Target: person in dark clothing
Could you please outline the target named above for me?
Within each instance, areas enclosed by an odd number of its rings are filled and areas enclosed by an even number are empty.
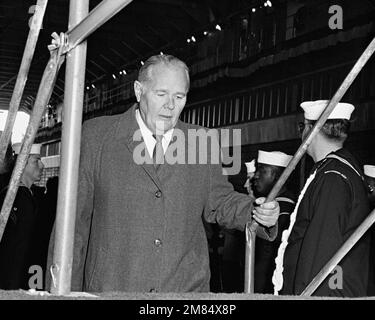
[[[46,192],[42,195],[40,203],[40,209],[37,216],[35,229],[34,234],[34,247],[33,264],[41,266],[44,276],[46,273],[46,269],[48,254],[48,248],[51,234],[53,226],[55,220],[56,212],[58,189],[58,177],[56,176],[48,179],[46,185]],[[44,286],[42,289],[47,290],[50,289]]]
[[[371,296],[375,296],[375,227],[373,224],[369,230],[371,237],[371,241],[370,264],[370,270],[369,276],[368,295]],[[365,179],[368,185],[368,196],[370,203],[370,210],[375,210],[375,165],[364,165],[364,171]]]
[[[300,195],[295,209],[291,216],[290,228],[284,232],[276,261],[276,267],[273,277],[275,294],[279,293],[291,295],[300,295],[322,268],[333,256],[354,231],[363,221],[369,213],[369,203],[362,170],[353,156],[343,146],[349,131],[351,114],[354,109],[353,105],[345,103],[339,103],[332,112],[320,131],[312,140],[306,151],[313,159],[315,164],[309,177]],[[370,245],[368,236],[363,236],[333,270],[333,274],[327,277],[312,295],[320,296],[358,297],[367,295]],[[328,103],[326,100],[311,102],[305,102],[300,105],[304,110],[305,124],[302,135],[302,139],[307,136]]]
[[[43,207],[45,208],[43,210],[45,214],[45,221],[44,219],[45,225],[46,235],[48,238],[48,242],[50,237],[53,226],[55,219],[57,206],[58,186],[59,180],[58,176],[56,176],[48,179],[46,186],[47,189],[45,194]]]
[[[43,165],[40,159],[40,145],[33,145],[31,149],[29,157],[19,185],[16,197],[7,222],[0,244],[0,289],[10,290],[23,289],[29,289],[28,283],[30,276],[29,269],[32,265],[33,253],[33,236],[37,214],[37,210],[38,206],[35,198],[30,188],[34,182],[40,180],[43,168]],[[8,188],[4,188],[0,193],[1,203],[3,202]],[[15,144],[13,148],[16,155],[20,152],[21,144]]]
[[[13,150],[10,144],[9,144],[6,151],[5,157],[3,163],[0,167],[0,191],[7,186],[10,180],[14,164],[13,151]]]
[[[272,275],[275,268],[275,259],[281,240],[282,232],[289,227],[290,215],[293,211],[295,204],[295,197],[291,191],[284,185],[278,194],[275,200],[280,204],[280,213],[278,223],[278,234],[275,240],[271,242],[259,238],[256,240],[255,251],[254,282],[254,293],[273,293]],[[267,197],[273,187],[278,180],[281,174],[292,158],[291,156],[279,151],[268,152],[259,150],[258,155],[256,171],[252,181],[253,190],[255,197]]]

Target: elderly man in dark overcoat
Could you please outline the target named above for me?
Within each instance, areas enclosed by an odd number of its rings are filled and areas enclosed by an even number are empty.
[[[209,143],[202,150],[202,140],[197,144],[189,138],[200,129],[200,133],[207,133],[206,129],[179,121],[179,116],[185,105],[189,88],[189,76],[188,69],[184,62],[170,55],[156,55],[147,60],[142,67],[134,87],[137,103],[123,114],[98,118],[85,122],[83,129],[80,169],[77,216],[75,230],[73,267],[72,274],[72,290],[96,292],[111,291],[144,292],[193,292],[208,291],[210,274],[207,242],[202,217],[209,222],[217,222],[222,225],[243,230],[246,223],[254,219],[260,224],[259,235],[270,239],[275,236],[279,207],[277,202],[264,203],[264,199],[256,199],[260,206],[254,206],[254,198],[235,192],[222,171],[221,161],[210,154],[201,161],[196,159],[212,146],[218,145],[217,136],[210,133]]]

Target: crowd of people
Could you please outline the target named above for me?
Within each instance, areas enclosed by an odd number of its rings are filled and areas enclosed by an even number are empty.
[[[347,103],[339,103],[306,149],[315,166],[298,196],[284,186],[273,201],[265,202],[266,198],[292,157],[284,152],[259,150],[256,162],[247,163],[248,175],[246,193],[236,192],[222,168],[222,161],[211,153],[219,143],[218,135],[207,129],[180,121],[179,117],[185,105],[190,84],[189,71],[184,62],[170,55],[156,55],[148,59],[142,66],[134,86],[136,103],[124,114],[95,118],[83,124],[72,272],[72,291],[100,292],[109,291],[144,292],[243,292],[244,254],[244,230],[247,223],[254,221],[258,223],[255,259],[255,293],[299,295],[366,217],[374,207],[375,187],[375,166],[366,165],[363,169],[354,157],[343,145],[349,134],[351,115],[355,107]],[[31,151],[5,231],[0,243],[0,289],[28,289],[29,267],[36,264],[42,266],[46,277],[45,290],[50,289],[54,236],[52,229],[56,207],[57,187],[56,177],[47,184],[47,192],[33,188],[33,183],[39,179],[43,166],[40,159],[40,150],[36,144]],[[313,294],[321,296],[359,297],[373,294],[374,270],[374,251],[369,231],[339,263],[341,281],[332,282],[328,277]],[[303,139],[308,135],[327,104],[327,100],[301,102],[304,119],[301,134]],[[200,130],[210,139],[195,141],[194,145],[184,138]],[[205,162],[191,163],[192,155],[204,156]],[[21,146],[13,146],[15,157]],[[0,195],[5,195],[7,189],[5,185]]]

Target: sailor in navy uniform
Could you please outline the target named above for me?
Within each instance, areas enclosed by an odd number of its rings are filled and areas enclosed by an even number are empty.
[[[10,290],[23,289],[29,289],[28,281],[31,276],[28,272],[32,263],[33,245],[33,234],[37,217],[37,204],[31,189],[32,184],[40,179],[44,167],[40,157],[40,149],[41,145],[35,144],[32,146],[28,160],[18,188],[17,194],[6,225],[0,244],[0,289]],[[17,156],[20,152],[21,144],[16,143],[12,148]],[[7,187],[0,191],[1,204],[3,202],[7,191]]]
[[[354,109],[353,105],[345,103],[339,103],[332,112],[327,121],[308,147],[307,152],[313,159],[315,164],[309,177],[300,195],[294,211],[291,216],[290,226],[283,236],[276,260],[276,269],[273,276],[275,294],[300,295],[322,268],[333,256],[348,238],[369,214],[369,202],[367,196],[367,189],[361,168],[351,153],[342,146],[349,132],[351,114]],[[326,278],[313,294],[317,296],[330,296],[353,297],[366,296],[368,281],[370,244],[368,236],[364,236],[349,252],[340,262],[331,275]],[[302,138],[306,137],[321,114],[329,101],[321,100],[301,103],[305,119]]]
[[[290,219],[290,215],[293,211],[295,204],[295,197],[291,191],[284,185],[278,194],[275,200],[278,201],[280,208],[280,213],[278,221],[278,234],[276,239],[272,242],[257,238],[255,248],[254,293],[273,293],[272,276],[275,266],[274,262],[281,239],[281,234],[289,225]],[[258,154],[256,171],[252,181],[253,190],[255,197],[267,197],[267,196],[279,178],[281,174],[292,158],[291,156],[279,151],[268,152],[259,150]]]

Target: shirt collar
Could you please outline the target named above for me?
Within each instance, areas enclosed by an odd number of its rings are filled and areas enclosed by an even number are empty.
[[[156,140],[153,136],[153,134],[149,128],[146,125],[141,117],[139,109],[136,109],[135,114],[136,119],[138,124],[141,131],[142,136],[145,143],[150,156],[152,159],[153,151],[153,150],[156,144]],[[173,128],[169,130],[163,135],[162,143],[164,152],[165,153],[169,145],[172,138],[174,128]]]

